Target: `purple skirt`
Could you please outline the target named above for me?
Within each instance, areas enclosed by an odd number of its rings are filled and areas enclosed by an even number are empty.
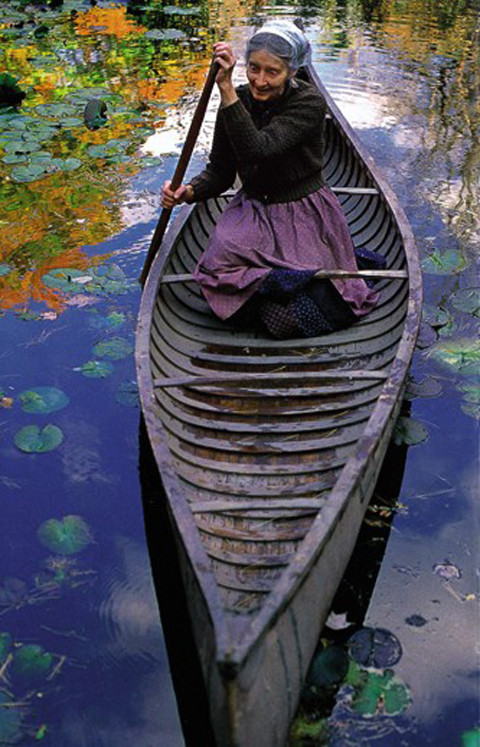
[[[305,270],[310,271],[342,269],[357,270],[354,248],[341,206],[335,195],[326,186],[300,200],[284,203],[265,204],[250,198],[241,189],[224,211],[195,270],[194,275],[210,307],[218,317],[225,320],[238,312],[255,294],[272,270]],[[369,288],[363,279],[331,280],[339,295],[346,302],[356,318],[367,314],[378,302],[378,293]]]

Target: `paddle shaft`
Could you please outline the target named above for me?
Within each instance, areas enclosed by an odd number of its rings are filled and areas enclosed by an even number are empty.
[[[218,63],[212,60],[202,92],[194,113],[178,163],[171,181],[171,189],[174,191],[180,187],[191,157],[205,114],[208,103],[219,67]],[[172,212],[172,208],[163,208],[155,230],[139,280],[143,286],[153,260],[160,246]]]

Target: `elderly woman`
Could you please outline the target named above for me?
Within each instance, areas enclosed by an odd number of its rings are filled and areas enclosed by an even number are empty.
[[[260,322],[275,338],[306,337],[327,333],[348,326],[373,308],[378,297],[361,279],[335,280],[315,280],[313,276],[320,269],[357,269],[354,249],[340,204],[323,180],[322,167],[325,102],[315,87],[294,77],[298,68],[306,63],[309,53],[309,44],[302,31],[290,21],[269,21],[255,34],[246,45],[247,84],[234,88],[232,74],[236,61],[229,43],[214,44],[214,53],[220,67],[216,79],[221,98],[209,163],[200,174],[174,192],[167,181],[162,190],[162,206],[170,208],[179,203],[201,201],[220,194],[232,186],[238,173],[243,186],[224,211],[195,270],[195,276],[210,307],[218,317],[239,323]]]

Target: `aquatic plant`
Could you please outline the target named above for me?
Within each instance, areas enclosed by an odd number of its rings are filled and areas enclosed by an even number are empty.
[[[410,446],[418,445],[426,441],[429,435],[426,427],[419,422],[409,417],[400,416],[396,423],[393,435],[393,440],[396,445],[400,445],[404,444]]]
[[[45,651],[40,645],[33,644],[19,646],[15,651],[10,668],[10,672],[14,676],[30,680],[40,678],[46,675],[52,666],[53,660],[52,654]]]
[[[83,364],[82,366],[74,368],[73,370],[81,373],[85,376],[91,378],[105,378],[113,373],[114,369],[113,365],[107,361],[102,361],[92,360]]]
[[[55,387],[38,386],[24,391],[20,393],[19,398],[22,409],[26,412],[31,413],[46,414],[65,408],[69,403],[69,397],[61,390]]]
[[[23,427],[15,434],[14,441],[16,446],[22,451],[29,453],[42,453],[51,451],[57,448],[63,441],[63,432],[57,425],[49,424],[41,429],[36,425],[28,425]]]
[[[97,343],[93,348],[93,353],[100,358],[107,358],[113,360],[120,360],[129,356],[133,351],[133,346],[129,341],[124,338],[118,337],[114,337]]]
[[[375,672],[362,669],[356,662],[351,661],[346,679],[346,683],[353,686],[353,692],[351,698],[351,706],[354,711],[365,717],[371,717],[378,714],[395,715],[400,713],[408,708],[411,702],[411,697],[408,687],[394,673],[390,668],[382,672]]]
[[[74,515],[67,515],[60,520],[52,518],[42,523],[37,531],[37,536],[41,543],[50,550],[61,555],[68,555],[77,553],[83,551],[87,546],[93,542],[93,537],[89,526],[80,516]]]

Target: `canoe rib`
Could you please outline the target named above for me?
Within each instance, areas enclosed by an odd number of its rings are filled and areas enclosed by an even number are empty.
[[[142,298],[137,334],[136,361],[142,409],[168,503],[211,704],[211,716],[219,747],[277,747],[283,743],[317,637],[352,548],[397,415],[419,326],[421,303],[421,276],[412,233],[397,200],[376,169],[374,163],[313,72],[312,79],[325,96],[330,113],[326,129],[325,176],[342,204],[355,245],[383,254],[388,269],[376,276],[381,298],[378,308],[351,328],[319,338],[282,341],[268,340],[252,330],[238,331],[213,317],[191,275],[212,229],[230,199],[231,193],[196,206],[182,206],[150,271]]]

